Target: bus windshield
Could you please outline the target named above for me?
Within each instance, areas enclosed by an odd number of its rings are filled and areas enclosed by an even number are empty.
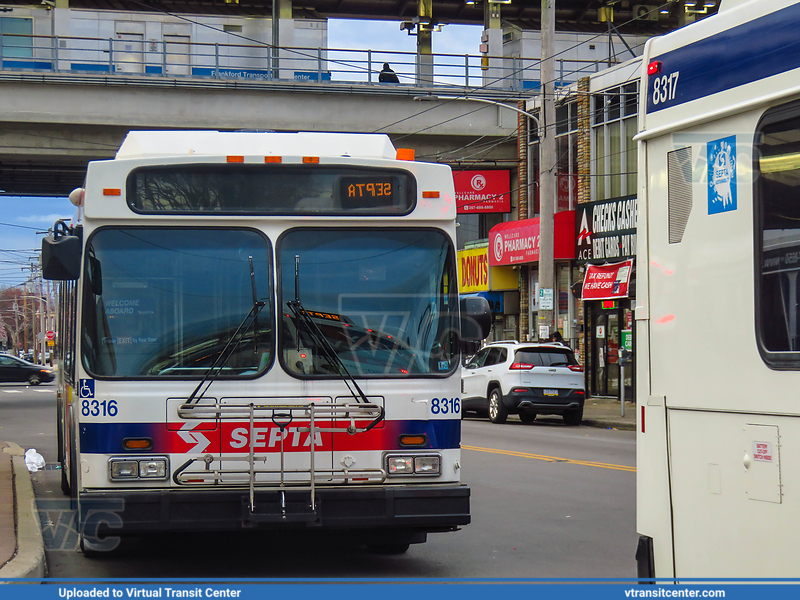
[[[280,270],[281,358],[288,371],[299,377],[340,376],[340,369],[316,335],[297,323],[287,303],[297,299],[349,373],[356,377],[449,374],[458,364],[457,279],[450,241],[441,231],[426,229],[318,229],[293,229],[281,239],[279,246]]]
[[[249,260],[251,256],[259,299],[268,301],[256,321],[250,320],[229,350],[219,377],[253,377],[265,371],[271,360],[274,330],[271,303],[270,251],[268,241],[256,231],[241,229],[138,228],[106,228],[95,232],[87,246],[86,274],[83,295],[82,359],[86,369],[95,376],[136,378],[171,377],[186,379],[202,378],[218,357],[254,304]]]

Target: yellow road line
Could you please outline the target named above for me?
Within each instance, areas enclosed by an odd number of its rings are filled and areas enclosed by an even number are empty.
[[[462,450],[468,450],[491,453],[524,458],[528,458],[550,462],[568,463],[586,466],[616,470],[631,472],[636,472],[636,468],[629,466],[578,460],[542,455],[511,451],[480,447],[465,445],[461,445]]]

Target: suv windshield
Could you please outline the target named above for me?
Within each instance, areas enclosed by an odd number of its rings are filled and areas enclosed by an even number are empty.
[[[298,376],[339,376],[339,370],[309,332],[297,324],[286,303],[297,298],[350,373],[355,376],[401,376],[450,373],[458,360],[457,279],[450,240],[441,231],[393,229],[295,229],[284,235],[279,244],[280,265],[281,357],[287,369]]]
[[[82,356],[85,367],[95,376],[144,378],[157,377],[202,378],[253,306],[250,264],[251,256],[259,299],[269,302],[258,318],[258,334],[255,340],[253,324],[249,326],[220,373],[220,377],[253,377],[267,369],[273,348],[273,312],[270,308],[270,252],[267,240],[256,231],[239,229],[111,228],[97,231],[87,245],[86,276],[83,293]]]
[[[546,348],[523,348],[516,351],[514,362],[528,364],[535,366],[567,366],[579,364],[573,353],[570,349],[566,349],[562,350],[550,347]]]

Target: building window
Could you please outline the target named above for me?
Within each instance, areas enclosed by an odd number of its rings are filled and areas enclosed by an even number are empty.
[[[593,96],[592,151],[592,197],[597,200],[617,197],[636,193],[637,151],[633,138],[637,131],[638,81],[619,87],[615,87]]]

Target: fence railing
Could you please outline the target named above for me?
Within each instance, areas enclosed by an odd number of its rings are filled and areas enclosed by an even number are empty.
[[[522,58],[445,54],[420,55],[410,52],[321,48],[285,47],[274,48],[268,45],[250,45],[126,39],[0,34],[0,69],[5,70],[29,70],[65,73],[89,73],[115,75],[133,75],[274,81],[306,81],[322,83],[369,84],[388,86],[401,86],[449,88],[459,91],[483,88],[504,89],[535,93],[540,87],[539,57]],[[557,86],[564,86],[608,66],[606,62],[557,58],[555,67]],[[389,63],[399,78],[399,84],[379,83],[378,76],[384,63]]]

